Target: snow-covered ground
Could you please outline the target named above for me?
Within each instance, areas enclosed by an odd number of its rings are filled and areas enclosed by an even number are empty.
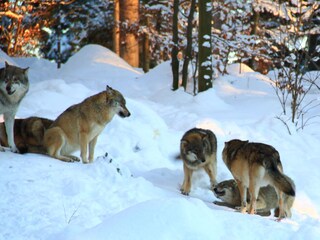
[[[0,63],[2,67],[5,60],[23,67],[29,66],[30,90],[20,106],[17,117],[39,116],[53,119],[68,107],[92,95],[104,90],[107,84],[123,93],[127,101],[127,106],[132,115],[124,119],[115,116],[99,137],[93,164],[65,163],[43,155],[31,154],[20,155],[9,152],[0,152],[0,239],[16,240],[21,239],[76,239],[184,240],[223,239],[304,239],[320,239],[320,167],[319,163],[320,149],[320,131],[319,122],[291,135],[282,122],[274,118],[281,113],[280,105],[267,77],[244,67],[239,74],[239,65],[230,65],[229,74],[216,80],[213,88],[194,97],[180,89],[174,92],[170,90],[172,81],[170,63],[166,62],[144,75],[141,70],[134,69],[107,49],[96,45],[88,45],[75,55],[58,71],[55,64],[42,59],[30,58],[10,58],[0,51]],[[263,217],[239,213],[227,208],[214,205],[213,201],[217,200],[209,189],[209,179],[201,170],[194,175],[190,196],[181,195],[179,189],[183,179],[182,161],[174,159],[179,152],[179,143],[184,132],[195,126],[210,129],[216,134],[218,141],[218,182],[232,177],[220,157],[225,142],[234,138],[272,144],[280,153],[285,173],[294,180],[297,188],[292,218],[277,222],[274,217]]]

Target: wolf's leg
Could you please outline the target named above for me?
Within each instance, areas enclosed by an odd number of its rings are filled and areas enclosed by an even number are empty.
[[[98,136],[94,137],[89,143],[89,162],[92,163],[94,158],[94,154],[95,146],[97,142]]]
[[[64,146],[65,146],[66,142],[66,138],[64,133],[60,127],[54,127],[47,130],[44,135],[44,146],[47,152],[47,154],[54,158],[58,159],[62,161],[69,162],[79,161],[78,157],[72,156],[65,156],[61,155],[61,151]]]
[[[214,164],[210,163],[208,165],[204,166],[204,169],[208,175],[210,179],[211,186],[211,190],[213,190],[214,186],[217,184],[216,177],[216,166],[215,168]]]
[[[256,181],[255,181],[251,179],[250,182],[249,187],[250,199],[250,203],[249,214],[255,214],[256,209],[257,205],[257,201],[259,190],[260,189],[258,185],[257,187]]]
[[[279,201],[278,214],[279,219],[287,217],[286,216],[286,214],[284,208],[283,196],[283,192],[276,188],[275,188],[278,198]]]
[[[247,187],[240,181],[236,179],[237,184],[239,189],[241,202],[241,207],[240,209],[241,213],[246,213],[247,209]]]
[[[261,165],[257,163],[253,163],[250,170],[249,177],[250,181],[249,183],[250,203],[249,214],[255,214],[258,196],[260,188],[260,183],[264,177],[266,172],[265,168]]]
[[[10,113],[9,114],[7,113],[4,114],[5,125],[8,142],[8,144],[12,152],[18,153],[19,152],[14,142],[14,121],[15,113],[16,111]]]
[[[191,181],[193,170],[189,169],[186,165],[187,164],[183,164],[184,170],[184,179],[181,189],[180,189],[182,194],[187,195],[190,193],[191,185]]]
[[[82,161],[84,164],[89,163],[88,159],[87,155],[88,157],[88,136],[87,131],[81,131],[81,129],[79,134],[80,138],[80,145],[81,157]]]

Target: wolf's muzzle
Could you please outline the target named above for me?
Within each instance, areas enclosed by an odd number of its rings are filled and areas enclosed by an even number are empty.
[[[9,85],[8,87],[7,85],[6,90],[9,95],[12,95],[15,91],[16,90],[12,89]]]

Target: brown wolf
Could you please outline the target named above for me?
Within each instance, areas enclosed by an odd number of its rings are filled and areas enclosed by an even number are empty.
[[[31,117],[24,119],[15,119],[14,124],[14,138],[15,144],[18,149],[20,153],[39,153],[44,152],[43,145],[43,138],[45,130],[49,128],[53,121],[45,118],[35,117]],[[5,129],[5,123],[0,123],[0,141],[1,145],[7,147],[9,146],[8,141],[7,135]]]
[[[256,210],[257,199],[260,187],[270,185],[274,187],[279,199],[279,218],[285,217],[282,192],[291,196],[295,196],[295,190],[293,185],[289,178],[284,174],[282,172],[282,167],[279,154],[276,149],[269,145],[261,143],[249,143],[249,141],[242,141],[237,139],[226,142],[222,153],[222,157],[224,162],[232,174],[237,183],[240,192],[241,200],[241,212],[246,212],[247,208],[247,189],[249,189],[250,199],[250,204],[249,213],[254,214]]]
[[[214,201],[215,205],[224,206],[231,208],[236,209],[241,206],[241,198],[239,190],[236,181],[234,179],[226,180],[219,183],[214,187],[214,195],[223,202]],[[278,206],[279,208],[279,202],[277,194],[273,186],[268,185],[260,188],[257,200],[256,210],[256,214],[263,216],[268,216],[271,214],[271,210],[275,208],[275,216],[278,217],[279,215]],[[284,210],[285,216],[290,218],[292,216],[291,209],[294,203],[295,197],[284,194],[283,197]],[[247,202],[249,202],[249,194],[247,191]],[[295,188],[293,181],[291,180],[291,181]]]
[[[217,141],[216,137],[212,131],[198,128],[193,128],[186,132],[183,136],[181,140],[180,147],[180,155],[183,161],[184,176],[184,180],[181,189],[181,193],[185,195],[189,194],[191,187],[191,180],[193,171],[198,169],[203,168],[209,176],[211,184],[211,189],[216,184],[217,164],[217,160],[216,156],[217,152]]]
[[[65,110],[53,123],[45,133],[44,138],[44,145],[48,154],[57,159],[68,162],[79,161],[79,158],[78,158],[69,154],[80,149],[82,162],[85,163],[92,162],[94,157],[94,150],[98,137],[105,127],[112,119],[116,114],[123,118],[130,116],[130,113],[126,107],[126,101],[120,92],[107,86],[106,90],[90,97],[86,98],[83,102],[74,105]],[[88,147],[89,149],[89,157],[88,154]]]
[[[0,69],[0,115],[3,114],[4,120],[6,123],[5,127],[7,138],[8,146],[12,152],[18,152],[17,148],[14,141],[14,119],[20,104],[22,100],[25,96],[29,89],[28,68],[24,69],[11,65],[5,62],[5,67]],[[0,144],[0,152],[5,150]]]

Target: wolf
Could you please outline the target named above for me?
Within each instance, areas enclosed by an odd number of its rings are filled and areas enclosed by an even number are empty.
[[[0,69],[0,114],[3,114],[5,123],[5,128],[8,140],[8,146],[12,152],[18,153],[19,151],[14,142],[14,119],[20,104],[22,100],[28,92],[29,88],[28,72],[28,68],[23,69],[16,66],[10,65],[5,61],[5,67]],[[0,144],[0,152],[5,150]]]
[[[241,206],[241,198],[239,190],[236,182],[233,178],[229,180],[226,180],[219,183],[215,186],[213,192],[215,196],[223,202],[214,201],[215,205],[224,206],[231,208],[236,209]],[[271,216],[271,209],[275,209],[275,216],[278,217],[279,215],[279,201],[278,196],[273,186],[268,185],[260,188],[257,200],[256,210],[256,214],[263,216]],[[283,197],[284,211],[285,217],[291,218],[292,214],[291,211],[295,198],[295,197],[284,194]],[[247,191],[247,202],[249,202],[249,194]],[[290,179],[294,187],[295,188],[294,181]]]
[[[185,133],[182,138],[180,142],[180,156],[183,161],[184,176],[184,180],[181,189],[180,189],[182,194],[187,195],[190,193],[191,185],[191,180],[193,171],[203,168],[209,176],[212,190],[216,183],[217,165],[217,139],[214,133],[210,130],[203,129],[199,128],[192,128]]]
[[[274,187],[279,199],[279,218],[285,217],[283,202],[283,193],[293,197],[295,196],[295,188],[289,178],[284,174],[278,151],[273,147],[269,145],[261,143],[257,143],[235,139],[228,142],[226,142],[222,153],[222,157],[224,162],[232,174],[237,183],[241,198],[241,212],[244,213],[247,211],[247,189],[249,189],[250,201],[249,213],[254,215],[256,209],[258,194],[261,187],[268,185],[270,185]]]
[[[45,130],[49,128],[53,121],[49,119],[45,118],[35,117],[30,117],[23,119],[15,119],[14,124],[14,138],[15,144],[18,150],[21,154],[28,153],[44,153],[43,143],[43,139]],[[2,146],[8,147],[8,140],[7,135],[5,129],[5,123],[0,123],[0,142]]]
[[[80,103],[73,105],[60,114],[50,127],[45,131],[43,144],[46,150],[46,153],[52,157],[67,162],[80,161],[80,159],[69,154],[80,149],[82,162],[87,163],[92,162],[94,157],[94,150],[98,137],[105,127],[113,118],[115,114],[116,114],[123,118],[128,117],[131,115],[126,106],[126,100],[120,92],[108,86],[107,85],[106,90],[87,98]],[[89,149],[89,157],[88,154],[88,147]]]

